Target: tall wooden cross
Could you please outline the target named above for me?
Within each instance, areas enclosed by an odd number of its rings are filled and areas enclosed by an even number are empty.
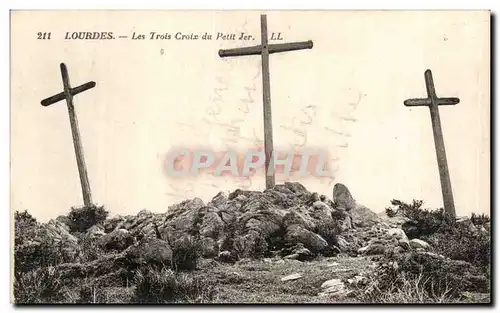
[[[444,143],[438,106],[441,105],[455,105],[459,103],[459,98],[437,98],[431,70],[427,69],[425,72],[425,80],[428,98],[419,99],[408,99],[404,101],[404,106],[428,106],[430,110],[433,134],[437,159],[440,177],[443,201],[445,212],[455,218],[456,215],[453,196]]]
[[[261,15],[261,45],[233,49],[219,50],[219,56],[222,57],[243,56],[252,55],[261,55],[262,63],[263,102],[264,128],[265,163],[266,183],[266,190],[275,186],[275,171],[269,172],[269,165],[271,161],[273,149],[272,120],[270,86],[269,63],[269,54],[290,51],[306,49],[310,49],[314,46],[312,41],[299,42],[276,44],[268,44],[267,18],[266,15]]]
[[[48,106],[64,99],[66,99],[70,122],[76,158],[80,179],[84,203],[85,206],[91,206],[92,202],[91,191],[82,147],[77,119],[73,104],[73,96],[89,89],[95,87],[96,83],[92,81],[71,89],[67,67],[63,62],[60,65],[64,91],[41,101],[42,106]]]

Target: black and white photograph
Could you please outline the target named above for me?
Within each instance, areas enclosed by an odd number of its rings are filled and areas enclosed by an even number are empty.
[[[492,304],[491,223],[491,86],[490,37],[492,18],[489,10],[268,10],[10,10],[10,138],[11,302],[16,305],[41,304],[481,304]]]

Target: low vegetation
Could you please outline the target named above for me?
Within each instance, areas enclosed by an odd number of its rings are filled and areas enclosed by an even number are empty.
[[[446,215],[442,209],[436,210],[422,209],[423,201],[414,200],[410,205],[398,200],[392,200],[397,209],[386,208],[387,217],[393,217],[400,215],[407,218],[407,222],[402,226],[406,233],[412,235],[416,234],[431,245],[433,252],[421,253],[417,252],[395,255],[386,255],[379,260],[377,270],[371,274],[372,283],[357,289],[358,294],[365,302],[400,302],[405,303],[424,302],[437,303],[462,301],[465,293],[470,291],[482,294],[490,294],[491,245],[490,220],[488,216],[472,214],[470,218],[463,221],[458,221]]]

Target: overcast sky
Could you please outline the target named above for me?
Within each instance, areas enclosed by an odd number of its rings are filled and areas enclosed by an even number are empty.
[[[94,203],[103,204],[114,214],[132,214],[144,209],[164,213],[170,205],[188,198],[199,197],[208,202],[220,190],[230,191],[251,184],[250,189],[263,190],[266,182],[260,174],[247,181],[203,175],[182,179],[169,177],[165,170],[166,154],[177,147],[195,150],[235,151],[242,153],[256,146],[255,140],[263,140],[262,95],[259,55],[221,59],[217,53],[219,49],[256,45],[260,40],[260,12],[120,12],[40,12],[12,12],[11,81],[11,204],[13,210],[27,210],[42,221],[54,218],[83,203],[66,105],[63,101],[48,107],[41,107],[40,100],[63,91],[59,63],[64,62],[68,66],[72,87],[94,80],[98,86],[74,97]],[[460,104],[440,108],[441,118],[457,214],[490,213],[490,79],[489,12],[328,12],[272,12],[268,12],[268,34],[280,32],[284,42],[313,40],[312,49],[270,55],[270,71],[274,140],[276,149],[287,150],[293,145],[298,149],[313,148],[328,152],[336,177],[332,180],[310,177],[297,179],[310,190],[331,196],[333,185],[338,182],[346,184],[358,202],[380,213],[394,198],[404,200],[423,199],[428,207],[443,206],[429,111],[426,107],[409,108],[402,105],[405,98],[426,97],[424,70],[432,69],[438,97],[460,97]],[[129,37],[115,40],[65,40],[66,31],[108,32]],[[188,34],[237,34],[236,40],[175,40],[176,32]],[[169,40],[148,40],[151,31],[174,36]],[[37,32],[51,32],[51,40],[37,40]],[[237,40],[241,31],[252,35],[256,40]],[[146,40],[131,40],[133,32],[146,35]]]

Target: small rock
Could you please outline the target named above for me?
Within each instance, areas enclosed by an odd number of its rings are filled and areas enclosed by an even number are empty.
[[[370,255],[384,254],[386,249],[384,245],[382,244],[371,244],[367,250],[366,249],[365,254]]]
[[[326,289],[326,288],[330,288],[336,286],[342,286],[344,285],[340,279],[332,279],[325,281],[321,286],[321,288]]]
[[[356,251],[360,254],[361,254],[365,253],[368,249],[370,245],[367,245],[367,246],[360,248]]]
[[[295,280],[303,277],[301,273],[296,273],[289,275],[281,278],[281,281],[286,281]]]
[[[310,197],[310,201],[314,203],[315,202],[317,202],[321,200],[320,197],[317,192],[313,192]]]
[[[400,245],[401,246],[394,247],[393,253],[396,254],[400,254],[404,252],[406,249],[407,251],[407,249],[403,247]],[[408,244],[408,248],[409,250],[409,246]]]
[[[242,202],[248,199],[247,198],[245,195],[241,194],[239,195],[234,199],[241,202]]]
[[[327,267],[335,267],[339,265],[339,263],[335,262],[327,264]]]
[[[472,223],[470,223],[468,229],[469,227],[469,231],[472,233],[476,233],[478,230],[476,226]]]
[[[425,250],[430,248],[430,245],[426,242],[420,239],[414,239],[410,240],[410,246],[415,249],[425,249]]]
[[[93,239],[100,238],[105,235],[104,229],[105,228],[99,225],[94,225],[86,231],[88,237],[93,238]]]
[[[385,253],[385,249],[386,250],[384,245],[380,243],[372,243],[368,245],[357,250],[358,254],[374,255],[383,254]]]
[[[337,236],[337,243],[340,250],[345,252],[349,250],[350,246],[349,242],[345,241],[347,240],[343,238],[345,237],[339,236]]]
[[[392,228],[388,230],[387,235],[393,238],[400,240],[408,241],[408,238],[403,230],[399,228]]]
[[[302,244],[298,244],[289,252],[290,254],[285,256],[283,259],[293,259],[301,261],[308,261],[314,259],[315,255],[308,249],[303,246]]]
[[[327,296],[336,295],[340,294],[345,293],[345,286],[343,282],[339,279],[330,279],[332,280],[325,281],[320,287],[324,290],[317,296]]]
[[[409,250],[410,249],[410,245],[408,240],[399,240],[398,243],[399,243],[399,247],[405,250]]]
[[[297,253],[292,253],[294,254],[285,255],[287,256],[283,257],[283,259],[292,260],[297,260],[299,256],[299,254]]]
[[[218,259],[220,262],[227,263],[235,263],[235,260],[229,251],[226,250],[221,252],[218,255]]]
[[[363,283],[366,279],[365,277],[360,275],[356,275],[355,277],[347,280],[349,284],[358,284]]]
[[[379,224],[378,222],[379,228],[384,229],[390,229],[391,227],[385,222],[380,222]]]
[[[319,209],[323,209],[328,211],[332,210],[331,209],[328,205],[321,201],[315,201],[313,204],[313,208],[319,210]]]

